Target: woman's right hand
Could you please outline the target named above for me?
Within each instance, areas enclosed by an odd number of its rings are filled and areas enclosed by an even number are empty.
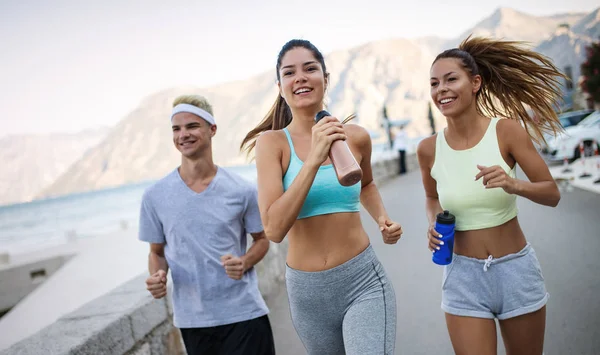
[[[342,124],[336,117],[326,116],[312,127],[312,136],[311,149],[308,160],[319,166],[327,160],[331,145],[335,140],[345,140],[346,138]]]
[[[431,252],[436,252],[434,251],[440,250],[440,245],[444,245],[444,243],[441,239],[441,234],[437,232],[434,228],[434,224],[433,224],[429,226],[427,234],[428,240],[428,247]]]

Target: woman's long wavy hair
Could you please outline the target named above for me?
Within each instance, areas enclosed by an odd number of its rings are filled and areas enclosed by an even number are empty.
[[[456,58],[461,60],[463,68],[472,75],[480,75],[482,79],[482,85],[476,96],[477,110],[481,115],[503,117],[520,120],[531,138],[538,143],[544,140],[544,133],[558,134],[563,128],[554,109],[560,106],[562,99],[560,79],[568,79],[565,75],[559,71],[550,59],[534,51],[524,47],[525,42],[499,40],[487,38],[468,36],[458,47],[444,51],[437,56],[433,63],[444,58]],[[534,115],[528,114],[528,107]]]
[[[292,122],[292,114],[290,108],[282,96],[278,95],[277,99],[262,121],[253,129],[247,133],[240,146],[241,151],[246,150],[249,155],[256,145],[256,140],[261,133],[270,130],[278,130],[286,127]],[[280,76],[279,72],[281,67],[282,60],[286,53],[292,49],[300,47],[311,51],[315,58],[320,64],[326,79],[328,75],[323,55],[310,41],[298,39],[292,39],[285,44],[281,49],[277,58],[276,70],[277,80],[280,81]],[[354,113],[341,122],[346,123],[355,117]]]

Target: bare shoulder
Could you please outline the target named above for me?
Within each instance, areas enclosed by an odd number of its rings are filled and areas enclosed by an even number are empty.
[[[281,146],[285,143],[286,139],[285,134],[282,130],[269,130],[264,132],[259,135],[256,141],[256,148],[257,152],[262,151],[271,151],[269,152],[281,151]]]
[[[356,142],[356,144],[361,145],[365,143],[370,142],[371,140],[369,133],[365,128],[357,124],[346,123],[344,126],[344,130],[347,136],[351,141]]]
[[[517,142],[529,139],[529,135],[522,124],[520,120],[515,119],[501,118],[497,123],[496,129],[498,137],[505,142]]]
[[[417,155],[420,161],[424,161],[433,160],[435,156],[436,140],[439,133],[435,133],[437,134],[425,138],[421,140],[417,146]]]

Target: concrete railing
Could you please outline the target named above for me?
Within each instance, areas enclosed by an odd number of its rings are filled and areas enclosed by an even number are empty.
[[[179,331],[173,327],[171,302],[169,298],[158,300],[153,299],[145,288],[146,273],[136,277],[101,297],[90,302],[73,312],[62,317],[54,323],[0,353],[2,355],[36,355],[40,354],[55,355],[78,354],[175,355],[185,354]],[[287,250],[287,241],[278,244],[272,243],[268,254],[257,266],[260,290],[267,303],[278,294],[278,289],[284,281],[285,261]],[[373,172],[375,181],[380,184],[398,173],[398,163],[397,158],[373,162]],[[415,155],[408,155],[406,164],[409,171],[417,170],[417,163]]]
[[[0,264],[0,314],[7,312],[37,287],[44,282],[66,263],[73,255],[68,250],[61,254],[55,255],[51,254],[41,259],[37,259],[17,261],[13,263],[9,263],[10,257],[8,253],[0,254],[0,257],[7,261]]]

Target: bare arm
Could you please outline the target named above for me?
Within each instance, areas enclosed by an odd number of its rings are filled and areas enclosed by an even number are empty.
[[[168,265],[165,258],[164,253],[164,244],[154,243],[150,243],[150,250],[148,264],[148,270],[150,275],[154,275],[158,270],[162,270],[168,273]]]
[[[258,233],[250,233],[253,239],[253,243],[244,256],[240,256],[243,262],[243,272],[247,271],[253,267],[262,260],[267,253],[268,252],[270,243],[263,231]]]
[[[371,139],[367,131],[361,127],[352,125],[348,130],[352,135],[360,152],[360,165],[363,172],[363,177],[361,183],[361,188],[360,199],[362,204],[378,225],[385,244],[396,244],[403,233],[402,228],[399,224],[391,220],[386,210],[378,189],[373,179],[371,160],[372,147],[371,143]]]
[[[287,191],[283,192],[283,175],[281,162],[282,152],[277,140],[277,132],[268,131],[260,135],[256,144],[256,160],[258,184],[258,196],[261,218],[267,238],[273,242],[280,243],[291,228],[296,220],[320,166],[326,159],[331,144],[334,140],[346,138],[341,124],[336,118],[326,117],[313,127],[311,150],[307,159]]]
[[[278,148],[276,132],[270,131],[262,134],[257,140],[255,154],[256,158],[258,193],[258,200],[261,217],[265,230],[266,237],[273,242],[280,243],[292,226],[298,216],[318,170],[318,165],[304,164],[288,190],[284,194],[283,187],[283,176],[281,162],[282,151]]]
[[[150,276],[146,279],[147,290],[151,293],[154,298],[159,299],[165,296],[167,292],[167,287],[166,289],[168,266],[164,254],[164,244],[160,243],[150,243],[150,251],[148,264],[148,268]]]
[[[498,124],[498,134],[500,138],[501,145],[522,169],[529,181],[514,179],[508,176],[501,168],[493,167],[480,168],[481,172],[476,176],[484,176],[483,182],[486,188],[502,188],[508,193],[519,195],[539,204],[555,207],[560,200],[560,193],[556,184],[546,164],[535,148],[531,139],[525,130],[518,121],[514,120],[503,119]]]
[[[437,215],[438,214],[443,211],[439,199],[437,191],[437,183],[431,176],[431,169],[435,160],[435,143],[436,136],[432,136],[422,140],[417,147],[417,156],[422,178],[422,183],[425,191],[426,203],[426,214],[429,225],[427,235],[429,242],[429,250],[433,251],[435,249],[439,250],[439,245],[442,242],[438,239],[441,235],[434,229]]]
[[[356,145],[360,151],[361,158],[360,165],[363,172],[360,197],[361,203],[377,224],[381,217],[390,220],[388,215],[377,187],[373,179],[371,160],[372,146],[370,137],[367,131],[358,126],[352,126],[353,135],[356,140]]]
[[[231,254],[228,254],[221,256],[221,261],[227,275],[234,280],[241,280],[246,272],[263,259],[269,248],[269,241],[263,232],[251,233],[254,240],[252,245],[245,254],[239,257]]]
[[[511,123],[500,125],[510,129],[507,130],[501,129],[501,133],[509,138],[509,151],[526,175],[529,181],[517,180],[516,194],[539,204],[556,207],[560,200],[560,193],[556,184],[546,164],[535,148],[528,134],[520,124],[516,121],[511,120],[502,123]]]
[[[420,142],[417,148],[417,156],[422,177],[422,183],[425,191],[426,203],[426,215],[430,225],[435,225],[436,215],[443,211],[438,198],[437,187],[437,183],[431,176],[430,172],[435,159],[435,136],[433,136],[425,139]]]

